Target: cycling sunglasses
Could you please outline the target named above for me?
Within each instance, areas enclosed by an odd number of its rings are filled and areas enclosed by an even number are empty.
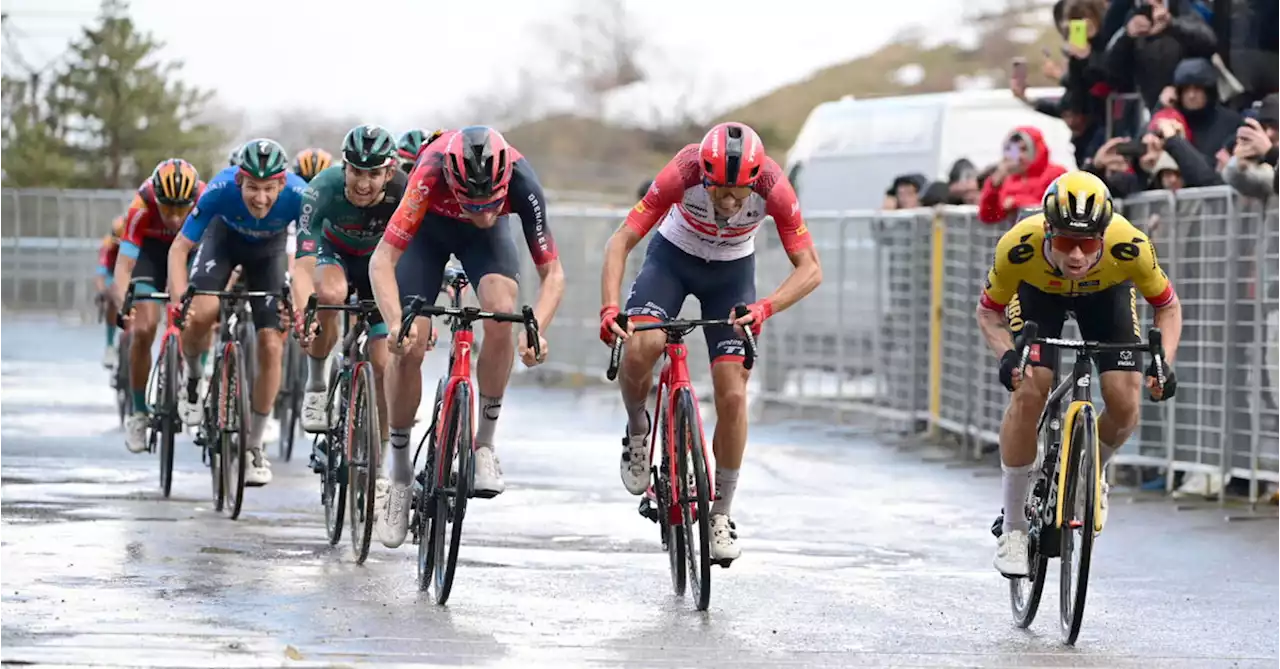
[[[465,211],[472,213],[484,213],[499,208],[504,202],[506,198],[499,198],[490,202],[484,203],[473,203],[459,200],[460,207]]]
[[[753,191],[752,186],[726,186],[715,184],[708,180],[704,180],[704,185],[708,190],[712,191],[713,198],[718,199],[723,195],[728,194],[736,200],[743,200],[750,196]]]
[[[1097,254],[1101,250],[1103,243],[1103,238],[1091,236],[1085,237],[1055,234],[1047,236],[1053,249],[1061,253],[1068,254],[1078,247],[1085,256]]]

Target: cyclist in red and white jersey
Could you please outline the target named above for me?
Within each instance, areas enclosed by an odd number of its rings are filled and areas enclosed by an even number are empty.
[[[746,443],[747,427],[746,389],[749,372],[740,365],[745,351],[740,329],[749,324],[757,335],[764,320],[796,303],[821,284],[820,261],[801,215],[795,192],[779,165],[766,154],[759,136],[747,125],[732,122],[715,125],[699,144],[686,145],[662,170],[606,246],[602,280],[601,339],[610,345],[616,335],[628,339],[618,381],[629,418],[620,463],[622,481],[631,494],[643,495],[649,483],[650,418],[645,407],[654,368],[663,351],[666,336],[662,331],[624,332],[614,321],[620,312],[620,288],[628,253],[656,226],[659,232],[649,243],[644,263],[632,287],[624,309],[633,323],[676,318],[688,294],[698,298],[704,318],[732,317],[735,304],[747,304],[750,313],[736,320],[736,327],[704,328],[711,363],[717,421],[713,438],[715,497],[711,512],[713,557],[721,562],[736,559],[740,554],[730,513]],[[771,215],[794,270],[772,295],[756,299],[754,240],[763,219]]]

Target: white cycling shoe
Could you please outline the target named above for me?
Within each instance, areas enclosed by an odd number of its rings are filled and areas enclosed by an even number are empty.
[[[388,479],[380,477],[375,481],[375,533],[383,545],[388,548],[398,548],[404,541],[407,534],[410,511],[412,503],[412,485],[393,485]]]
[[[628,434],[622,441],[622,451],[620,461],[620,476],[627,491],[633,495],[643,495],[650,483],[650,462],[649,433],[640,434]]]
[[[741,557],[741,550],[737,543],[736,526],[727,514],[712,514],[710,518],[712,535],[710,549],[712,561],[718,562],[723,566],[727,567],[729,563]]]
[[[149,415],[143,412],[135,412],[125,418],[125,432],[126,446],[131,453],[141,453],[147,451],[147,428],[149,424]]]
[[[993,565],[1000,573],[1009,578],[1018,578],[1027,576],[1029,572],[1029,562],[1028,558],[1029,540],[1027,532],[1023,530],[1012,530],[1002,533],[998,540],[997,550],[993,560]]]
[[[505,484],[498,459],[492,446],[477,446],[474,452],[474,472],[473,493],[475,497],[484,498],[492,498],[504,492]]]
[[[327,389],[318,391],[308,391],[304,393],[301,422],[304,430],[309,433],[324,433],[330,428],[329,413],[327,404],[328,394]]]
[[[246,468],[245,485],[256,487],[264,486],[272,481],[273,477],[269,462],[263,450],[260,448],[256,450],[248,450],[247,455],[250,459],[246,464]]]

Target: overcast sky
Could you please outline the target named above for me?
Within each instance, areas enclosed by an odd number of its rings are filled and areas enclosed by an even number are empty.
[[[461,100],[495,86],[511,85],[521,63],[553,65],[545,32],[538,28],[571,14],[579,0],[475,0],[468,2],[413,0],[304,1],[300,0],[226,0],[203,6],[181,0],[132,0],[132,14],[138,24],[166,43],[165,56],[185,61],[185,76],[196,85],[216,89],[223,104],[255,115],[287,107],[310,106],[326,114],[355,114],[394,128],[432,124],[432,118],[457,108]],[[661,90],[694,82],[706,103],[725,108],[807,75],[812,71],[871,51],[910,24],[925,24],[938,33],[953,30],[964,8],[985,4],[984,0],[911,0],[834,3],[830,0],[626,0],[636,27],[649,40],[641,61]],[[3,4],[23,57],[37,66],[58,55],[81,25],[92,21],[99,4],[96,0],[8,0]]]

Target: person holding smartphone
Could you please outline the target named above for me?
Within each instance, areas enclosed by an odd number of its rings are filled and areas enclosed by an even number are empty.
[[[1212,29],[1191,6],[1189,0],[1136,0],[1124,27],[1111,41],[1106,52],[1106,68],[1122,90],[1137,89],[1148,109],[1158,109],[1161,90],[1172,81],[1174,71],[1179,61],[1188,58],[1211,58],[1217,48],[1217,39]]]
[[[1223,171],[1224,180],[1244,195],[1260,199],[1264,199],[1277,193],[1277,147],[1280,142],[1280,106],[1277,94],[1273,93],[1264,98],[1257,109],[1256,118],[1246,118],[1243,125],[1237,128],[1232,156]]]

